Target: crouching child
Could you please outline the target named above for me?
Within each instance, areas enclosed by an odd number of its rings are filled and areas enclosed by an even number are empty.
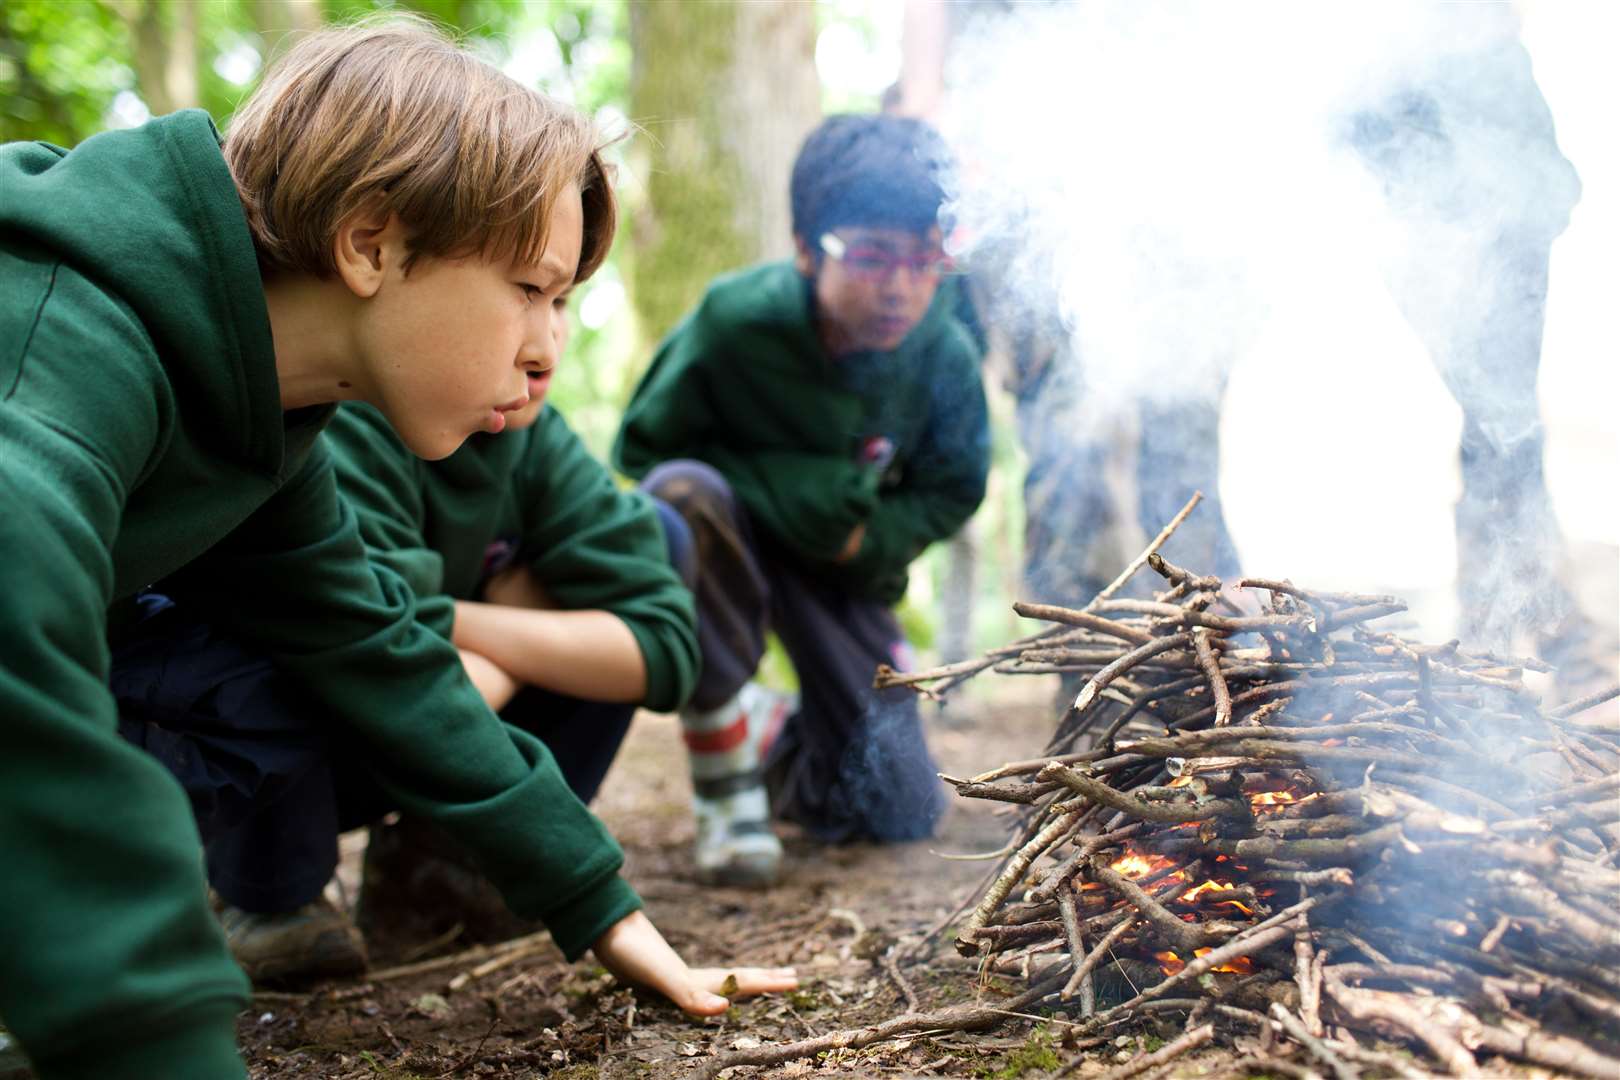
[[[0,631],[0,842],[9,863],[0,901],[0,1012],[42,1077],[243,1077],[233,1027],[248,987],[208,906],[199,843],[279,793],[232,757],[232,693],[120,709],[109,686],[111,657],[146,621],[136,597],[152,584],[254,663],[268,659],[267,685],[319,704],[325,730],[363,745],[366,776],[397,806],[436,824],[473,850],[518,912],[543,920],[569,958],[592,949],[605,966],[702,1014],[726,1008],[709,975],[691,972],[641,913],[613,840],[574,794],[541,741],[501,724],[466,677],[454,647],[415,619],[413,594],[395,572],[369,562],[352,513],[338,498],[330,453],[318,437],[340,399],[373,404],[414,455],[442,459],[476,431],[496,432],[528,398],[528,374],[550,362],[550,302],[574,284],[585,236],[605,245],[612,221],[585,222],[587,206],[612,207],[590,125],[414,22],[395,21],[313,33],[288,52],[234,118],[223,144],[208,116],[191,110],[92,138],[72,151],[37,143],[0,148]],[[164,717],[190,709],[219,721],[207,734],[168,728]]]
[[[921,121],[875,115],[831,117],[809,136],[796,159],[790,184],[795,257],[717,279],[697,308],[662,343],[628,407],[614,450],[616,465],[683,514],[699,551],[697,602],[702,663],[695,695],[682,717],[692,770],[698,831],[695,859],[701,877],[727,883],[770,883],[779,873],[781,846],[768,824],[772,816],[801,824],[822,841],[915,839],[931,833],[943,803],[912,692],[871,690],[877,665],[906,668],[910,648],[891,609],[905,592],[909,564],[931,543],[958,530],[985,494],[989,442],[977,347],[936,294],[947,263],[938,222],[950,162],[941,138]],[[797,709],[774,700],[752,681],[770,630],[777,632],[802,687]]]

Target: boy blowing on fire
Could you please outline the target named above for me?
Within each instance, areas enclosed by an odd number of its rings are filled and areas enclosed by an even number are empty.
[[[640,705],[669,712],[687,700],[696,678],[698,653],[691,593],[677,565],[691,578],[691,533],[668,506],[620,486],[544,399],[568,336],[567,292],[541,299],[554,343],[545,363],[527,371],[528,403],[508,413],[502,434],[477,433],[446,459],[428,462],[414,456],[377,408],[355,402],[340,406],[325,434],[342,497],[354,511],[370,557],[401,577],[417,596],[416,620],[455,645],[466,671],[487,705],[506,721],[542,739],[578,799],[592,801]],[[361,777],[346,776],[341,821],[330,777],[283,753],[259,767],[276,775],[320,777],[214,838],[209,849],[209,880],[230,904],[224,917],[235,958],[258,981],[355,972],[366,965],[364,946],[343,915],[320,898],[338,862],[338,830],[379,818],[379,804]],[[404,815],[398,822],[371,824],[358,907],[366,936],[413,944],[439,937],[459,924],[466,940],[498,939],[523,930],[463,850],[427,821]],[[140,643],[148,659],[115,664],[114,692],[133,700],[200,698],[216,684],[236,686],[236,710],[262,709],[256,728],[307,727],[309,710],[287,710],[279,696],[255,692],[265,677],[216,644],[196,645],[197,635],[180,608]],[[203,677],[207,687],[184,686],[201,672],[229,673]],[[182,672],[170,662],[177,653],[187,656]],[[582,264],[575,280],[587,278],[594,266]]]
[[[904,668],[909,646],[891,609],[905,591],[908,566],[931,542],[949,536],[969,518],[983,497],[988,466],[987,419],[975,345],[935,295],[946,266],[938,221],[949,155],[939,135],[920,121],[880,115],[832,116],[807,138],[790,179],[795,258],[722,277],[661,345],[628,408],[614,448],[615,463],[682,514],[695,536],[700,669],[696,693],[681,716],[694,781],[699,875],[721,883],[764,884],[778,876],[782,847],[768,824],[772,816],[798,823],[823,841],[915,839],[930,834],[943,805],[913,693],[870,689],[878,664]],[[793,715],[752,682],[770,628],[778,634],[800,678],[802,705]]]
[[[368,775],[397,804],[470,846],[519,913],[543,919],[569,958],[591,948],[607,967],[703,1015],[725,1009],[717,973],[692,973],[656,932],[618,872],[622,853],[568,787],[540,741],[499,723],[467,678],[453,646],[413,617],[414,597],[395,573],[369,563],[351,511],[337,498],[330,455],[317,438],[339,399],[372,403],[415,455],[442,459],[474,431],[497,431],[528,400],[527,375],[554,359],[550,303],[598,260],[612,233],[611,198],[589,124],[416,24],[391,22],[315,33],[290,50],[237,115],[223,144],[206,115],[189,111],[90,139],[72,152],[36,143],[0,149],[0,596],[0,834],[9,884],[0,894],[0,1012],[44,1078],[91,1076],[242,1077],[232,1034],[248,988],[207,905],[198,837],[277,792],[225,788],[187,793],[160,761],[213,754],[210,739],[181,737],[138,715],[121,716],[109,687],[110,647],[140,615],[130,602],[150,582],[206,616],[210,629],[265,657],[322,706],[322,731],[363,746]],[[228,700],[212,701],[229,736]]]

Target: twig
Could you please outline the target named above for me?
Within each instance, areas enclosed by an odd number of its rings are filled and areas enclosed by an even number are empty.
[[[919,1007],[918,999],[908,980],[904,976],[899,967],[892,948],[881,957],[881,964],[884,970],[900,991],[907,1005],[907,1012],[916,1012]]]
[[[1208,628],[1199,627],[1192,635],[1198,661],[1209,681],[1215,704],[1215,727],[1225,727],[1230,724],[1232,712],[1231,695],[1225,679],[1221,672],[1219,662],[1210,644]]]
[[[1318,1035],[1312,1033],[1307,1024],[1296,1017],[1282,1004],[1274,1002],[1270,1009],[1271,1016],[1297,1041],[1331,1069],[1339,1080],[1357,1080],[1359,1074],[1352,1069],[1322,1041]]]
[[[958,950],[970,956],[978,952],[978,946],[973,940],[973,933],[984,926],[1037,856],[1053,844],[1073,826],[1078,813],[1073,811],[1058,816],[1038,832],[1035,837],[1018,850],[969,917],[964,928],[958,936]]]
[[[1077,987],[1082,986],[1105,956],[1111,954],[1113,946],[1138,923],[1138,916],[1131,914],[1106,934],[1088,954],[1074,971],[1060,994],[1064,1000],[1069,1000]]]
[[[995,1008],[969,1004],[954,1006],[931,1013],[910,1014],[866,1027],[842,1030],[795,1042],[737,1051],[709,1063],[697,1074],[703,1080],[708,1080],[731,1068],[744,1065],[773,1065],[838,1049],[851,1049],[921,1031],[965,1031],[991,1026],[1000,1020],[1004,1011],[1025,1009],[1055,990],[1059,976],[1053,975],[1042,980],[1036,986]]]
[[[1567,703],[1550,711],[1547,715],[1555,719],[1568,718],[1620,695],[1620,683],[1606,689]]]
[[[390,981],[456,966],[479,962],[492,956],[529,947],[538,943],[550,940],[549,930],[538,932],[493,945],[476,947],[453,954],[367,973],[366,979],[375,982]]]
[[[1185,1033],[1156,1051],[1143,1055],[1124,1065],[1102,1075],[1098,1080],[1125,1080],[1170,1062],[1182,1054],[1210,1042],[1214,1036],[1214,1024],[1204,1024]],[[1070,1060],[1055,1076],[1062,1077],[1072,1074],[1085,1059],[1083,1054]]]

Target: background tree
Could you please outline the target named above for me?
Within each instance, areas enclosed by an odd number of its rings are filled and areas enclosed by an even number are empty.
[[[644,131],[632,152],[647,195],[633,221],[632,295],[644,342],[658,339],[693,305],[714,275],[763,259],[791,252],[787,189],[792,160],[802,139],[820,118],[820,86],[815,67],[816,7],[790,0],[662,2],[658,0],[635,0],[629,8],[632,53],[631,114]]]

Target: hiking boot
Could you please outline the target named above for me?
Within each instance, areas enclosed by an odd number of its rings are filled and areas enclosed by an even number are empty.
[[[293,911],[276,913],[249,912],[227,904],[219,904],[217,912],[233,956],[254,983],[296,981],[352,975],[365,971],[368,963],[364,942],[349,918],[323,896]]]
[[[534,932],[541,925],[513,914],[498,889],[483,874],[470,852],[434,823],[404,815],[396,821],[372,825],[362,865],[362,876],[355,921],[379,954],[412,953],[431,942],[493,943]]]
[[[779,877],[783,848],[769,826],[770,806],[762,770],[763,759],[794,707],[793,700],[749,681],[732,700],[710,711],[682,710],[681,719],[693,779],[696,832],[694,864],[698,880],[711,885],[766,887]]]

